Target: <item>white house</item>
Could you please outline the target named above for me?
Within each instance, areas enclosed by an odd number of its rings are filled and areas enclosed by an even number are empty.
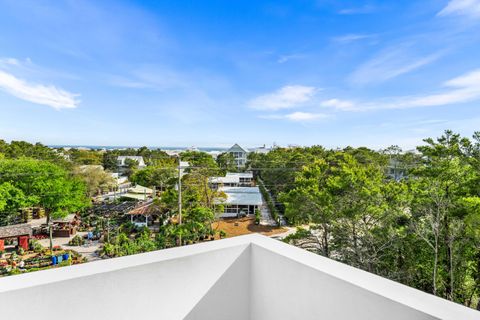
[[[250,215],[255,214],[255,210],[259,210],[262,204],[262,196],[258,187],[220,187],[218,190],[226,195],[226,199],[220,198],[215,201],[216,204],[223,204],[224,208],[224,211],[221,217],[237,217],[245,215]]]
[[[155,196],[154,191],[154,190],[144,186],[136,185],[136,186],[128,188],[127,192],[120,195],[123,197],[141,201],[145,201]]]
[[[258,147],[250,149],[249,151],[254,153],[265,154],[269,153],[272,149],[264,144],[263,146]]]
[[[226,176],[220,177],[213,177],[209,178],[209,183],[213,189],[217,189],[220,187],[249,187],[253,186],[253,172],[246,172],[244,173],[226,173]]]
[[[244,167],[246,163],[248,151],[237,144],[234,144],[231,148],[227,150],[227,154],[228,153],[232,154],[235,160],[237,167]]]
[[[136,161],[138,164],[138,168],[142,168],[146,167],[146,165],[142,156],[118,156],[117,159],[117,165],[120,167],[126,167],[126,165],[125,161],[128,159]]]

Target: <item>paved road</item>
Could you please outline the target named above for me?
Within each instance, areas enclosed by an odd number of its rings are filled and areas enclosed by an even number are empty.
[[[276,239],[281,240],[282,240],[289,235],[290,235],[296,232],[297,230],[297,228],[295,227],[284,227],[287,228],[287,231],[283,233],[277,234],[275,234],[269,237]]]

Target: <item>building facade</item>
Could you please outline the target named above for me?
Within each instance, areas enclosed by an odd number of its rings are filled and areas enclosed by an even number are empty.
[[[220,217],[224,218],[239,217],[249,215],[254,215],[256,210],[260,210],[262,203],[262,196],[258,187],[220,187],[218,190],[226,195],[226,199],[217,199],[215,204],[220,204],[224,206],[224,210]]]
[[[244,167],[247,161],[247,159],[248,151],[237,144],[235,144],[226,152],[232,154],[233,157],[238,168]]]
[[[245,172],[243,173],[228,173],[224,176],[216,177],[211,177],[209,180],[210,186],[215,190],[221,187],[253,187],[254,185],[253,172]]]

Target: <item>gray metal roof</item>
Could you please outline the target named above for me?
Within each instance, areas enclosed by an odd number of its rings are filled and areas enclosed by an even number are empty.
[[[228,172],[227,174],[226,172],[226,177],[230,177],[247,178],[253,178],[253,174],[252,172],[248,172],[236,173]]]
[[[253,173],[251,172],[247,172],[243,173],[226,173],[226,177],[213,177],[209,178],[210,182],[213,183],[220,183],[218,184],[224,183],[222,184],[231,183],[237,183],[237,185],[240,181],[240,178],[248,178],[253,179]]]
[[[223,187],[218,190],[223,192],[227,195],[227,199],[220,199],[215,202],[219,203],[231,205],[262,205],[262,197],[258,187]]]

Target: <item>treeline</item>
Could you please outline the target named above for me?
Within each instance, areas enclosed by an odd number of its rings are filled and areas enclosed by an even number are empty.
[[[272,194],[277,207],[291,224],[301,226],[295,234],[287,238],[286,241],[323,255],[474,308],[480,308],[480,133],[476,133],[471,139],[447,131],[436,140],[430,138],[414,152],[403,153],[397,146],[378,152],[364,148],[348,148],[340,150],[327,150],[321,147],[276,149],[267,154],[251,154],[248,165],[263,181]]]
[[[209,188],[208,177],[221,172],[220,166],[212,156],[202,152],[186,151],[180,157],[192,166],[186,169],[182,178],[182,225],[179,224],[178,197],[178,159],[170,156],[160,150],[150,150],[145,147],[138,149],[104,151],[100,150],[52,149],[39,143],[35,144],[14,141],[9,143],[0,140],[0,226],[25,222],[22,210],[29,207],[39,207],[44,209],[48,219],[64,217],[70,213],[80,213],[84,216],[90,215],[88,208],[92,206],[92,196],[116,186],[109,173],[97,165],[110,166],[111,171],[117,171],[117,156],[122,155],[141,155],[149,165],[143,169],[133,165],[130,174],[130,181],[149,187],[155,187],[160,196],[154,200],[152,210],[160,214],[162,220],[160,230],[155,236],[155,242],[143,241],[152,237],[143,234],[134,241],[123,241],[121,237],[111,237],[105,250],[110,250],[107,255],[114,256],[128,254],[132,251],[158,249],[177,245],[177,240],[182,239],[182,243],[192,243],[216,235],[221,230],[212,230],[211,224],[215,218],[215,210],[222,210],[221,206],[215,205],[214,200],[225,196]]]

